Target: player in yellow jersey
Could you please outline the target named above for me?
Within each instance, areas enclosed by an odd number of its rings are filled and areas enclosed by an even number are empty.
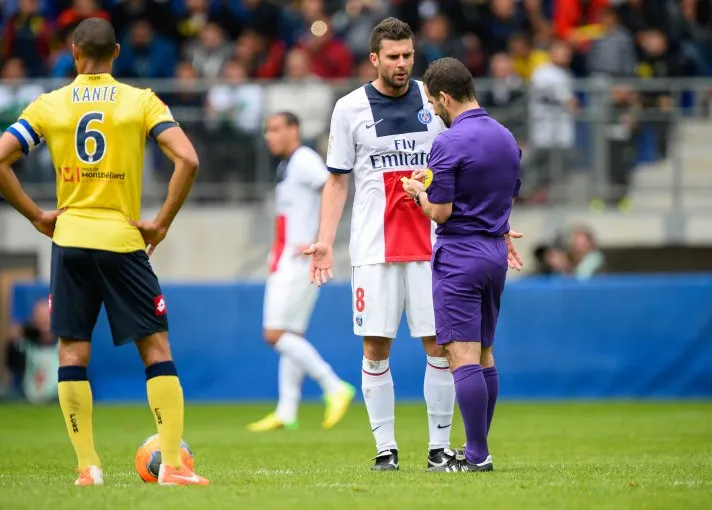
[[[115,346],[134,341],[146,368],[148,398],[160,438],[162,461],[157,482],[162,485],[208,485],[208,481],[181,464],[180,450],[184,415],[183,393],[169,347],[166,303],[147,257],[163,239],[191,188],[199,165],[195,150],[166,107],[152,91],[134,88],[116,81],[110,74],[113,61],[119,52],[113,27],[106,20],[91,18],[80,23],[73,34],[73,54],[79,77],[70,85],[40,96],[0,138],[0,193],[38,229],[53,239],[49,304],[52,331],[60,337],[59,399],[69,435],[77,455],[80,475],[74,484],[84,486],[104,483],[100,462],[94,447],[92,425],[92,396],[87,374],[91,338],[101,305],[105,305]],[[43,141],[47,143],[56,172],[58,207],[56,211],[42,211],[22,189],[10,165]],[[164,203],[154,221],[140,221],[142,169],[146,136],[153,138],[175,167]]]

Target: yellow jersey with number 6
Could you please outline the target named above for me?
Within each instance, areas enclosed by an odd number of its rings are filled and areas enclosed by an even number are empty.
[[[166,129],[176,125],[168,107],[149,89],[139,89],[118,82],[109,74],[79,75],[70,85],[40,96],[30,104],[8,131],[17,137],[26,155],[44,139],[47,144],[56,173],[57,207],[66,211],[58,217],[53,242],[60,246],[96,249],[118,252],[129,252],[146,249],[140,232],[127,221],[140,219],[143,162],[147,136],[155,138]]]

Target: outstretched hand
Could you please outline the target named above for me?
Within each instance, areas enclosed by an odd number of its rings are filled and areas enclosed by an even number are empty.
[[[523,261],[519,253],[512,242],[512,238],[517,239],[523,237],[523,234],[515,231],[510,230],[507,234],[504,235],[507,246],[508,254],[508,262],[509,268],[521,271],[523,265]]]
[[[318,242],[311,245],[303,251],[303,254],[311,257],[309,271],[309,279],[311,284],[315,283],[319,287],[326,284],[328,280],[333,279],[333,254],[332,247],[324,243]]]
[[[146,245],[147,255],[150,257],[158,244],[166,237],[167,231],[168,229],[154,221],[136,221],[129,219],[129,223],[133,226],[137,228],[140,232]]]
[[[58,216],[64,212],[64,208],[63,210],[44,211],[34,220],[32,221],[32,225],[41,233],[51,238],[53,237]]]

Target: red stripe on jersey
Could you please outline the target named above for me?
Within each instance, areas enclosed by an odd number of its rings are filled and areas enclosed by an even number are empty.
[[[275,222],[275,233],[271,253],[270,272],[274,272],[277,270],[279,262],[284,250],[286,242],[286,215],[277,215]]]
[[[410,178],[413,170],[403,170],[383,173],[386,202],[384,216],[385,262],[429,261],[432,253],[431,228],[431,222],[409,196],[404,191],[400,180],[403,176]]]

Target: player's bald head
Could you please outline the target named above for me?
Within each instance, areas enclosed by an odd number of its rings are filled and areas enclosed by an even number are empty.
[[[88,18],[79,23],[73,34],[73,43],[82,57],[93,60],[100,61],[110,60],[115,54],[117,42],[114,29],[109,21],[99,18]]]

